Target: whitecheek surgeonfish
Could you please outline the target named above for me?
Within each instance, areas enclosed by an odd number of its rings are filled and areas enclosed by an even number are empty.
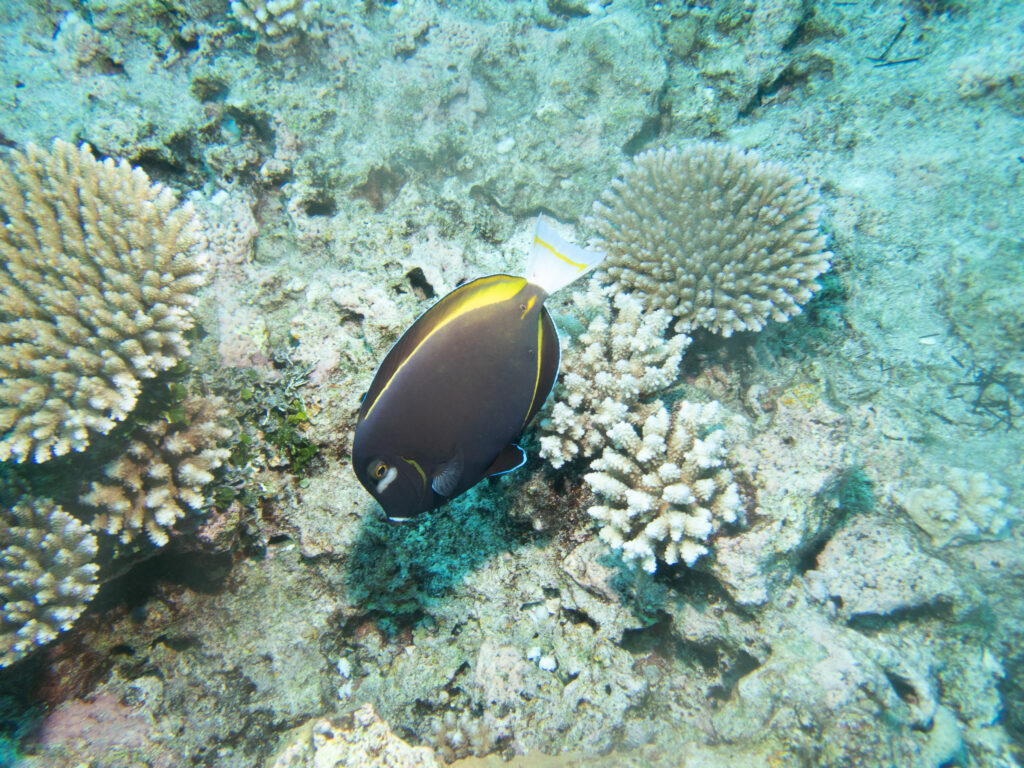
[[[560,357],[558,334],[543,304],[548,295],[569,284],[602,261],[604,253],[588,251],[565,241],[542,218],[538,218],[524,277],[501,274],[480,278],[456,288],[419,317],[388,352],[363,400],[355,431],[352,453],[355,475],[392,521],[404,521],[439,506],[475,486],[482,478],[511,471],[525,463],[525,452],[514,442],[543,404],[556,379]]]

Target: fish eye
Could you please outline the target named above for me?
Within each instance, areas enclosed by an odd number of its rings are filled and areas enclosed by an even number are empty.
[[[386,474],[388,470],[388,465],[382,461],[377,461],[373,466],[371,473],[376,479],[382,479]]]

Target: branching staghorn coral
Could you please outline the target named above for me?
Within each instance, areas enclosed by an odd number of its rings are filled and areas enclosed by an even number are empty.
[[[606,443],[608,430],[623,419],[631,405],[666,388],[676,380],[684,351],[691,339],[682,333],[664,337],[671,318],[663,309],[644,313],[644,307],[635,297],[620,293],[611,301],[598,289],[591,287],[590,291],[574,296],[577,306],[590,320],[587,328],[565,352],[562,364],[563,373],[555,390],[551,411],[540,423],[540,454],[556,469],[575,458],[595,456]]]
[[[171,367],[188,352],[183,332],[192,327],[196,291],[203,282],[200,263],[191,253],[197,226],[191,205],[177,207],[174,194],[125,162],[97,161],[85,145],[80,150],[58,139],[49,152],[30,144],[24,153],[12,152],[9,165],[0,165],[0,335],[0,460],[33,458],[37,463],[74,451],[85,450],[92,433],[105,434],[135,407],[141,381]]]
[[[610,443],[599,458],[593,461],[585,480],[606,503],[589,508],[588,513],[601,524],[600,538],[620,552],[626,561],[637,561],[647,571],[653,573],[659,560],[671,566],[681,560],[689,566],[708,551],[704,542],[724,524],[738,521],[743,510],[736,483],[726,463],[728,440],[720,404],[681,401],[671,413],[659,402],[640,430],[626,420],[617,424],[609,431]]]
[[[97,553],[97,542],[89,527],[65,512],[50,500],[22,498],[7,514],[0,540],[5,545],[0,553],[3,571],[0,583],[0,667],[8,666],[35,648],[52,640],[61,632],[70,628],[97,591],[96,575],[99,567],[93,562]]]
[[[698,142],[679,149],[658,149],[639,154],[604,194],[589,222],[597,230],[597,244],[608,252],[602,269],[617,290],[638,294],[647,309],[663,307],[677,317],[675,328],[683,332],[702,326],[726,336],[740,330],[760,331],[769,317],[784,322],[820,288],[814,279],[829,268],[831,254],[819,229],[820,199],[807,183],[780,164],[762,160],[758,154],[722,144]]]
[[[124,455],[105,467],[105,474],[113,483],[92,482],[90,492],[81,497],[84,503],[100,509],[93,522],[96,529],[119,535],[122,543],[129,543],[142,530],[155,546],[164,546],[168,541],[168,530],[189,512],[198,513],[208,503],[203,491],[214,479],[213,471],[220,467],[230,454],[228,450],[216,446],[231,437],[231,430],[222,424],[228,412],[221,397],[193,397],[186,399],[182,405],[183,414],[179,420],[158,419],[137,429]]]

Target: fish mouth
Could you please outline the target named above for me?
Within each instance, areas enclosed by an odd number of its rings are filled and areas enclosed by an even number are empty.
[[[378,501],[378,519],[382,520],[389,523],[394,523],[398,524],[405,523],[411,520],[412,516],[395,516],[389,515],[382,505]]]

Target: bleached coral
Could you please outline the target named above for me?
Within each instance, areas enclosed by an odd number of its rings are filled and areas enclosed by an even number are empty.
[[[597,229],[599,245],[607,251],[603,272],[618,290],[637,293],[649,309],[664,307],[677,318],[675,327],[682,332],[701,326],[729,337],[734,331],[760,331],[769,317],[781,322],[800,312],[800,308],[820,287],[814,279],[830,267],[829,256],[819,225],[821,210],[819,196],[807,183],[780,164],[763,160],[757,153],[722,144],[698,142],[679,149],[656,149],[638,155],[604,194],[589,222]]]
[[[0,555],[3,571],[0,583],[0,667],[8,666],[38,646],[53,640],[61,632],[70,628],[97,591],[96,575],[99,567],[93,562],[97,553],[97,542],[89,527],[68,514],[50,500],[23,498],[8,511],[0,539],[5,545]]]
[[[217,446],[233,434],[222,422],[228,414],[223,399],[218,397],[188,397],[182,405],[183,416],[174,422],[162,419],[143,425],[136,431],[124,455],[105,467],[105,474],[113,483],[92,482],[90,492],[82,496],[82,501],[101,510],[94,519],[95,527],[120,536],[122,543],[128,543],[143,529],[155,546],[162,546],[168,542],[168,530],[189,512],[199,513],[208,502],[203,490],[214,478],[213,471],[220,467],[230,454],[228,450]]]
[[[320,6],[318,0],[232,0],[231,5],[232,12],[242,25],[255,32],[261,32],[271,37],[279,36],[289,32],[308,31],[315,19],[316,12]]]
[[[902,495],[901,501],[908,515],[939,547],[954,542],[968,542],[998,538],[1007,531],[1010,521],[1020,515],[1019,510],[1007,502],[1008,490],[983,472],[972,472],[959,468],[948,468],[943,471],[943,481],[932,486],[912,488]]]
[[[724,524],[738,522],[743,512],[737,485],[727,464],[728,437],[722,422],[726,417],[718,403],[680,402],[671,415],[661,402],[638,430],[626,420],[617,424],[609,431],[610,442],[584,479],[607,503],[591,507],[587,512],[601,524],[600,538],[620,551],[626,561],[638,561],[646,571],[654,573],[659,560],[671,566],[681,560],[689,566],[708,551],[704,542]]]
[[[84,144],[81,149],[57,140],[49,152],[30,144],[24,153],[12,152],[9,163],[0,170],[0,290],[0,460],[32,458],[38,462],[87,447],[91,433],[105,434],[134,408],[142,379],[150,378],[176,364],[189,350],[183,332],[192,327],[196,291],[203,281],[201,260],[192,256],[197,226],[191,205],[177,206],[174,194],[125,162],[97,161]]]
[[[641,302],[628,294],[617,294],[612,301],[598,289],[575,296],[577,307],[590,318],[588,328],[566,350],[550,413],[540,423],[540,454],[556,469],[575,458],[595,456],[606,443],[608,429],[624,419],[630,406],[670,386],[677,378],[683,354],[691,339],[684,334],[665,334],[672,317],[662,309],[646,313]]]

